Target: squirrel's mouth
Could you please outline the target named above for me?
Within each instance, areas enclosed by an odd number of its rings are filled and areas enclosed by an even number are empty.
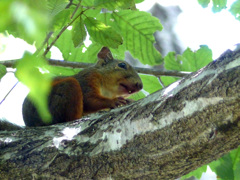
[[[125,94],[132,94],[136,92],[136,89],[133,88],[125,84],[121,83],[120,84],[120,91],[124,93]]]

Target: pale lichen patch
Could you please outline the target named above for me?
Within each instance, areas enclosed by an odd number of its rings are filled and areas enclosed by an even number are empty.
[[[227,70],[230,69],[234,68],[238,66],[240,66],[240,58],[238,58],[228,64],[227,65],[225,69]]]
[[[69,128],[67,127],[63,129],[62,132],[63,135],[62,136],[53,138],[53,143],[56,148],[59,148],[60,144],[63,140],[69,140],[69,141],[73,139],[73,137],[77,135],[81,130],[81,127],[77,128]]]
[[[152,117],[152,115],[146,118],[131,121],[128,119],[120,120],[121,124],[119,124],[117,120],[116,122],[117,124],[112,124],[113,128],[109,131],[104,132],[102,136],[102,140],[104,141],[101,145],[96,147],[92,152],[91,155],[95,155],[101,152],[106,152],[119,149],[128,142],[132,140],[133,140],[134,136],[137,135],[163,128],[168,125],[182,118],[190,115],[197,111],[202,110],[210,105],[214,105],[218,103],[224,99],[221,97],[214,97],[212,98],[199,98],[192,101],[185,101],[185,107],[180,111],[167,114],[157,121],[160,123],[157,125],[152,122],[151,123]],[[100,129],[105,129],[106,127],[102,128]],[[117,130],[121,129],[121,131]]]

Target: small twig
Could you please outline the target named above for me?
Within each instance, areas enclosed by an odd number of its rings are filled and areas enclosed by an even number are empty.
[[[34,53],[37,54],[44,48],[45,44],[47,44],[47,49],[49,50],[45,50],[44,54],[42,55],[44,56],[46,55],[52,46],[52,43],[49,47],[48,42],[48,41],[52,35],[53,33],[54,32],[49,32],[41,47],[38,49],[36,49],[38,50]],[[75,14],[80,6],[80,1],[78,5],[77,3],[77,6],[74,11],[71,17],[71,20]],[[73,0],[69,0],[69,3],[66,7],[66,9],[70,7],[73,3]],[[54,42],[55,43],[57,39],[58,39],[60,35],[59,35]],[[66,29],[69,25],[65,28],[63,27],[64,30],[66,30]]]
[[[48,47],[47,45],[47,47],[43,54],[43,57],[45,57],[47,53],[48,53],[51,48],[55,43],[63,32],[67,29],[69,25],[65,26],[64,26],[62,30],[58,33],[56,37]]]
[[[71,16],[71,20],[72,19],[80,6],[80,2],[81,3],[80,1],[77,5],[77,6]]]
[[[49,32],[47,35],[47,36],[42,44],[40,48],[38,48],[34,54],[39,54],[40,51],[44,48],[45,44],[48,44],[48,40],[49,40],[53,33],[54,32]]]
[[[78,18],[87,10],[89,9],[87,9],[83,11],[82,10],[80,14],[75,17],[72,21],[62,28],[62,30],[58,33],[56,37],[49,46],[48,46],[43,54],[43,57],[47,56],[46,55],[55,43],[59,38],[64,31],[71,25],[72,25],[73,22]],[[78,6],[75,8],[78,9]]]
[[[162,81],[160,76],[157,76],[158,79],[160,84],[162,87],[163,88],[165,88],[165,86],[163,82]]]
[[[73,3],[73,0],[69,0],[69,3],[66,7],[67,10]]]
[[[166,70],[159,70],[155,69],[147,68],[134,67],[134,68],[138,73],[154,75],[155,76],[168,76],[183,77],[191,73],[191,72],[174,71]],[[49,59],[48,61],[50,65],[66,67],[77,68],[86,68],[91,66],[94,64],[88,63],[71,62],[69,61],[59,60]],[[17,60],[8,60],[6,61],[0,61],[0,64],[2,64],[6,66],[7,67],[14,67],[15,64]]]
[[[17,81],[7,94],[5,96],[0,103],[0,105],[4,102],[7,97],[16,86],[17,85],[19,81]]]
[[[178,71],[170,70],[159,70],[155,69],[147,68],[134,67],[134,68],[138,73],[147,74],[153,75],[156,76],[160,76],[158,75],[164,76],[168,76],[183,77],[191,73],[191,72]]]

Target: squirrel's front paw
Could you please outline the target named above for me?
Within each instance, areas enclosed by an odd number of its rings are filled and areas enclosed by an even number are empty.
[[[119,98],[115,98],[114,101],[113,106],[110,108],[115,108],[128,104],[128,101],[122,97],[117,97]]]

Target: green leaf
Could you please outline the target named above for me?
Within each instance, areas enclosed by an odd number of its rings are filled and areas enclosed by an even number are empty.
[[[59,13],[65,9],[69,2],[68,0],[48,0],[47,2],[48,12],[50,17],[54,17],[55,16]]]
[[[84,62],[94,63],[97,62],[98,58],[97,59],[97,54],[98,54],[102,47],[101,45],[93,41],[93,43],[88,47],[86,47],[86,52],[85,50],[83,54],[82,52],[81,59],[82,59],[86,60]],[[114,59],[123,60],[125,59],[125,51],[126,51],[124,46],[120,45],[118,49],[116,49],[110,48],[111,53],[112,52]]]
[[[41,44],[45,37],[47,31],[48,25],[51,19],[48,16],[47,10],[45,8],[44,10],[46,1],[37,1],[34,3],[31,1],[12,1],[6,2],[6,0],[2,1],[4,2],[0,2],[0,6],[2,11],[0,11],[0,16],[5,18],[1,18],[0,23],[1,23],[0,30],[2,32],[6,30],[11,34],[17,37],[21,38],[31,44],[35,41],[37,46]],[[2,9],[2,5],[3,7],[8,9]]]
[[[100,44],[93,42],[90,46],[85,48],[86,49],[80,56],[82,60],[84,60],[83,62],[93,63],[97,62],[98,58],[97,55],[100,50],[103,47]]]
[[[204,8],[208,7],[208,5],[210,2],[210,0],[198,0],[198,3]]]
[[[124,45],[120,45],[117,49],[114,49],[110,48],[111,51],[113,55],[114,59],[122,60],[126,59],[125,58],[126,49]]]
[[[233,166],[233,171],[234,177],[236,180],[240,179],[240,147],[237,148],[239,149],[236,149],[230,152],[230,156],[232,160]]]
[[[129,97],[129,99],[132,99],[136,101],[145,97],[147,96],[141,91],[139,91],[139,92],[134,94]]]
[[[191,51],[190,48],[186,48],[188,49],[181,55],[185,58],[181,58],[183,66],[183,70],[186,71],[196,71],[201,68],[205,66],[211,62],[212,60],[213,62],[212,55],[212,51],[206,46],[200,46],[200,49],[195,52]]]
[[[82,59],[80,58],[79,58],[82,53],[83,47],[79,48],[75,48],[73,44],[71,32],[70,30],[65,30],[64,32],[59,38],[56,42],[55,45],[62,53],[63,59],[69,61],[73,61],[84,62],[80,60]]]
[[[223,9],[226,9],[227,8],[226,4],[227,6],[227,0],[213,0],[213,6],[212,11],[215,12],[219,12]]]
[[[182,66],[181,61],[177,58],[176,57],[176,53],[174,52],[170,52],[165,56],[164,61],[164,67],[168,70],[173,70],[182,71]]]
[[[227,3],[227,0],[213,0],[213,4],[212,11],[215,12],[219,12],[223,9],[224,9],[228,8],[226,7]],[[198,0],[198,3],[204,8],[208,7],[208,6],[210,2],[210,0]]]
[[[48,71],[49,69],[49,72],[55,76],[71,76],[76,74],[81,70],[79,69],[66,67],[56,66],[49,66]]]
[[[39,50],[34,52],[34,56],[35,54],[36,56],[44,54],[46,49],[44,48],[40,49]],[[45,54],[45,58],[46,58],[50,59],[51,57],[51,53],[52,55],[51,51],[48,51],[46,55]]]
[[[111,27],[106,25],[103,23],[91,17],[87,17],[84,21],[87,28],[89,35],[90,33],[91,38],[93,38],[95,42],[97,42],[103,45],[104,46],[115,48],[116,48],[123,43],[122,37]]]
[[[80,18],[74,22],[72,26],[73,26],[71,33],[72,31],[72,38],[74,46],[75,47],[80,47],[83,43],[85,40],[87,35],[86,32],[84,25],[83,20],[84,19]]]
[[[0,17],[4,17],[5,18],[0,18],[0,24],[1,24],[0,28],[0,32],[4,32],[11,23],[12,21],[12,15],[9,11],[10,7],[12,3],[12,1],[10,0],[1,0],[0,3]]]
[[[97,7],[104,8],[110,10],[123,9],[127,9],[131,8],[134,3],[132,0],[95,0],[94,2],[94,6]]]
[[[15,74],[18,79],[30,89],[29,97],[33,102],[36,106],[41,117],[46,123],[50,123],[51,119],[51,116],[47,106],[48,102],[48,95],[50,91],[50,87],[51,79],[49,75],[45,73],[44,74],[40,72],[40,68],[43,72],[47,66],[48,66],[45,60],[32,55],[29,53],[25,53],[23,58],[22,59],[18,61],[16,66],[17,70]]]
[[[61,52],[64,59],[64,60],[71,61],[75,61],[75,59],[71,58],[74,53],[74,56],[77,56],[78,52],[81,49],[79,48],[75,48],[72,41],[70,40],[72,39],[71,32],[70,30],[65,30],[61,35],[57,41],[56,41],[55,45]],[[55,38],[58,33],[57,31],[52,37]]]
[[[0,80],[7,72],[6,67],[4,65],[0,64]]]
[[[180,178],[183,180],[188,178],[192,176],[197,177],[195,178],[200,179],[202,175],[202,173],[203,173],[207,171],[207,165],[204,165],[199,168],[193,171],[182,177]]]
[[[162,58],[160,53],[156,50],[154,46],[155,40],[153,34],[155,32],[158,30],[162,30],[162,26],[157,18],[154,17],[150,14],[145,12],[128,10],[123,10],[118,12],[113,12],[112,16],[116,24],[118,25],[114,26],[122,35],[124,39],[124,46],[125,44],[127,51],[128,49],[133,56],[133,57],[138,59],[144,64],[148,64],[153,65],[158,64],[162,62]],[[114,21],[111,18],[110,21]]]
[[[53,18],[51,22],[51,28],[55,31],[62,28],[62,27],[66,25],[69,20],[70,20],[71,12],[69,9],[66,9],[62,11],[55,16]]]
[[[96,43],[92,43],[89,47],[85,47],[83,44],[81,47],[77,48],[74,47],[73,42],[68,39],[70,39],[72,38],[71,34],[72,34],[70,30],[66,30],[59,38],[55,45],[62,53],[64,60],[76,62],[82,62],[95,63],[97,60],[97,54],[100,50],[102,46],[101,45]]]
[[[100,8],[95,8],[93,9],[86,9],[88,10],[83,9],[85,10],[84,15],[87,17],[91,17],[95,18],[96,17],[100,14],[102,9]],[[85,16],[81,17],[84,18],[84,17]]]
[[[169,76],[162,76],[160,77],[165,87],[166,86],[167,86],[171,84],[180,79],[180,78],[173,77]]]
[[[97,54],[98,54],[102,47],[101,45],[93,41],[93,43],[88,47],[86,47],[86,52],[85,50],[83,54],[82,52],[81,58],[86,60],[86,62],[93,63],[97,62],[98,58],[97,59]],[[126,59],[124,58],[125,56],[125,47],[121,45],[118,49],[116,49],[110,48],[111,53],[112,52],[114,59],[122,60]]]
[[[209,165],[213,172],[214,171],[217,175],[217,176],[221,178],[222,179],[229,179],[234,180],[234,178],[232,162],[231,158],[229,154],[228,154],[224,156],[218,160],[210,163]]]
[[[150,94],[159,90],[163,88],[162,87],[159,82],[159,81],[155,76],[149,75],[145,75],[141,74],[140,76],[143,83],[144,84],[143,89],[149,93]]]
[[[216,161],[214,161],[209,164],[211,169],[217,174],[217,176],[221,178],[222,179],[226,179],[239,180],[240,178],[240,147],[236,148],[238,149],[233,150],[229,153],[225,155],[221,158]]]
[[[143,2],[145,0],[134,0],[136,4]]]
[[[240,21],[240,0],[236,0],[238,1],[235,1],[232,5],[230,9],[230,11],[234,16],[236,19]]]
[[[95,0],[82,0],[81,5],[83,6],[94,7],[95,3],[94,4]]]
[[[205,66],[210,63],[213,59],[212,58],[212,51],[206,46],[200,46],[200,49],[195,52],[194,52],[189,48],[188,48],[184,51],[182,55],[177,55],[179,56],[175,57],[175,53],[173,52],[168,53],[168,54],[164,59],[165,64],[165,68],[169,70],[186,71],[192,72],[197,70]]]

